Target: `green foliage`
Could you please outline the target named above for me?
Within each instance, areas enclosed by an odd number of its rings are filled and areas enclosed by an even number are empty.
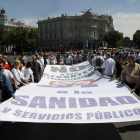
[[[133,40],[136,45],[140,48],[140,30],[138,30],[134,33],[133,38]]]
[[[109,46],[113,48],[120,47],[123,43],[123,35],[117,31],[113,30],[112,30],[108,32],[102,37],[104,37],[104,41],[108,43]]]
[[[37,44],[38,39],[40,38],[39,31],[37,30],[21,27],[19,27],[13,28],[8,31],[9,30],[5,30],[4,25],[0,25],[0,40],[3,44],[4,45],[8,46],[9,45],[15,45],[17,49],[18,50],[22,51],[24,49],[26,52],[27,50],[27,48],[31,48],[36,46]]]
[[[5,35],[5,26],[2,24],[0,24],[0,44],[4,41]]]

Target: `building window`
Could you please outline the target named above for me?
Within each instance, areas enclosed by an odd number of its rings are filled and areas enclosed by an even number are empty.
[[[42,26],[40,26],[40,30],[42,30]]]
[[[50,39],[52,39],[52,33],[50,33]]]
[[[69,37],[73,37],[73,33],[71,32],[69,32]]]
[[[57,33],[54,33],[54,37],[55,39],[57,35],[55,34]]]
[[[79,26],[82,26],[82,22],[79,22]]]
[[[93,37],[95,37],[95,32],[93,32]]]
[[[63,23],[60,23],[60,27],[63,27]]]
[[[100,26],[101,30],[103,27],[103,25],[101,23]]]
[[[90,22],[87,22],[87,26],[90,26]]]
[[[82,37],[82,31],[79,31],[79,37]]]
[[[48,28],[46,24],[46,30]]]
[[[41,32],[40,37],[42,40],[42,34]]]
[[[52,27],[52,25],[50,25],[50,30]]]
[[[48,39],[48,34],[46,34],[46,39]]]
[[[61,32],[60,36],[62,39],[63,35],[63,32]]]
[[[54,24],[54,28],[56,28],[56,24]]]
[[[69,26],[72,27],[72,23],[70,23]]]
[[[57,46],[55,41],[55,43],[55,49]]]
[[[100,34],[99,37],[101,40],[103,35],[101,34]]]
[[[50,48],[52,48],[52,43],[50,43]]]
[[[90,32],[88,30],[87,35],[88,36],[90,36]]]

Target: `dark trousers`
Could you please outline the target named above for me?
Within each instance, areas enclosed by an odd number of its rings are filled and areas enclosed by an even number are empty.
[[[41,78],[40,75],[34,75],[34,82],[37,83],[39,82]]]
[[[102,67],[101,69],[97,69],[102,75]]]
[[[128,86],[129,86],[130,89],[134,89],[134,88],[136,84],[131,84],[127,82],[124,83]],[[137,88],[135,91],[135,92],[139,97],[139,90],[140,88]]]

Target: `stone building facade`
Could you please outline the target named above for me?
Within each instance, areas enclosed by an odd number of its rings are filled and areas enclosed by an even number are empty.
[[[106,15],[102,15],[98,16],[97,14],[92,13],[88,10],[87,12],[82,15],[68,16],[67,14],[63,14],[59,17],[53,18],[48,17],[48,19],[40,20],[37,21],[39,31],[41,36],[41,38],[38,43],[39,48],[39,51],[51,51],[62,50],[60,51],[72,49],[74,50],[89,49],[96,49],[100,47],[105,47],[108,45],[107,44],[103,42],[102,36],[107,32],[114,29],[113,24],[113,20],[111,16]]]

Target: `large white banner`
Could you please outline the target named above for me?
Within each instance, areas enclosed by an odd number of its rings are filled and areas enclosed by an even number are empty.
[[[16,98],[7,100],[7,101],[0,104],[0,120],[3,121],[33,122],[46,123],[44,122],[57,123],[103,123],[114,122],[133,121],[140,120],[140,99],[134,94],[132,94],[127,86],[121,84],[114,79],[111,79],[107,77],[101,77],[98,71],[94,71],[93,67],[87,62],[86,62],[73,66],[62,66],[52,65],[45,67],[44,75],[39,84],[31,84],[27,86],[22,87],[21,89],[16,91]]]

